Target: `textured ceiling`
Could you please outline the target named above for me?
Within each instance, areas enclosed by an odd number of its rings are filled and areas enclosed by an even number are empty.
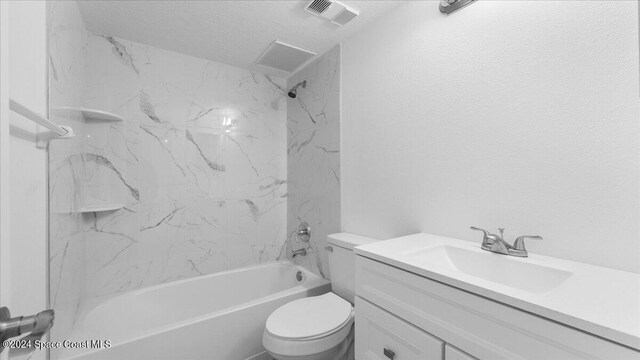
[[[346,5],[360,11],[360,15],[344,27],[340,27],[322,18],[306,12],[304,8],[309,1],[295,1],[291,0],[271,1],[105,1],[83,0],[79,4],[88,30],[105,35],[109,35],[252,70],[255,61],[275,39],[322,55],[341,41],[351,36],[368,24],[389,12],[403,1],[341,1]],[[272,72],[272,76],[288,77],[284,73]]]

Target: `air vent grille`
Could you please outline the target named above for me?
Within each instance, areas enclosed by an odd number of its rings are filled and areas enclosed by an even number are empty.
[[[309,60],[316,55],[316,53],[278,41],[274,41],[261,56],[256,63],[257,65],[274,69],[288,73],[292,73]]]
[[[356,17],[359,14],[348,8],[345,8],[342,12],[332,19],[332,22],[338,25],[343,26]]]
[[[307,6],[307,10],[313,12],[317,14],[321,14],[325,11],[331,6],[332,2],[333,1],[323,0],[314,0]]]
[[[327,0],[313,0],[306,6],[305,10],[315,15],[326,19],[340,26],[343,26],[356,17],[359,13],[358,11],[348,7],[339,1]]]

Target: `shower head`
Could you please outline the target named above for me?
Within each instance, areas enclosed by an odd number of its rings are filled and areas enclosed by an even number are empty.
[[[307,82],[305,79],[304,81],[300,82],[293,87],[288,93],[288,96],[291,98],[296,98],[297,94],[297,88],[300,86],[302,86],[302,88],[306,88]]]

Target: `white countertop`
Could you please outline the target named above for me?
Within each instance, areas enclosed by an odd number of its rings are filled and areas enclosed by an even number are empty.
[[[419,250],[441,245],[452,245],[480,251],[486,255],[489,262],[493,256],[507,256],[479,250],[480,244],[451,238],[421,233],[355,247],[355,253],[393,266],[491,299],[538,315],[633,348],[640,350],[640,274],[632,273],[529,253],[529,258],[514,258],[518,260],[545,266],[549,265],[572,272],[572,275],[557,287],[545,293],[534,293],[458,272],[421,261],[411,254]]]

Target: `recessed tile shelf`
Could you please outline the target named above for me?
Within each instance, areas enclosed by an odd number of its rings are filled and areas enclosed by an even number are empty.
[[[94,121],[115,122],[119,122],[124,121],[122,117],[115,114],[104,111],[89,109],[82,108],[81,111],[86,121]]]
[[[52,110],[54,113],[65,114],[65,112],[78,112],[82,113],[84,120],[89,122],[119,122],[124,121],[122,117],[118,115],[104,111],[100,110],[83,108],[67,107],[59,107]]]
[[[105,204],[101,205],[85,206],[80,208],[75,212],[79,213],[83,213],[104,212],[114,211],[124,208],[123,204]]]

